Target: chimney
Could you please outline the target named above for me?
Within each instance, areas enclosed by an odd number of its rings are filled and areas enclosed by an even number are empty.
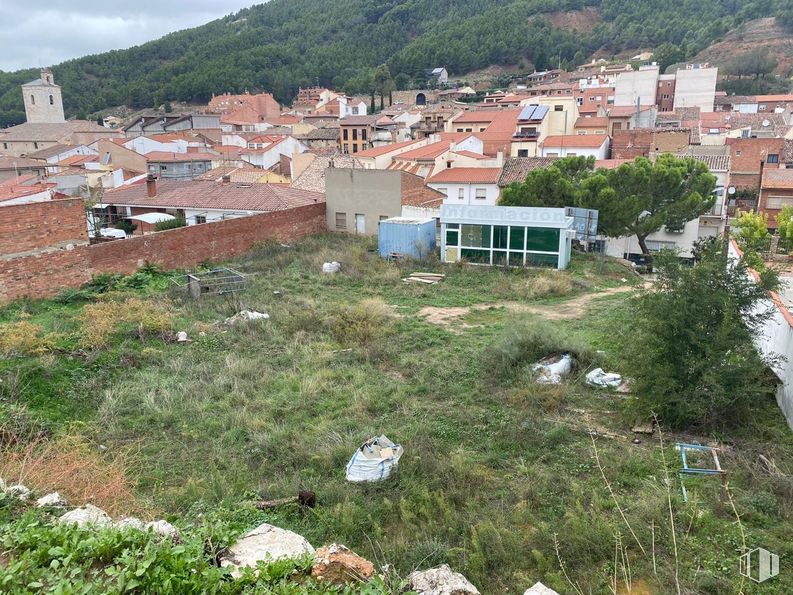
[[[230,174],[224,174],[221,179],[222,184],[228,184],[231,182],[231,178]]]
[[[146,183],[147,193],[148,197],[155,197],[157,194],[157,177],[153,174],[149,173],[147,176]]]

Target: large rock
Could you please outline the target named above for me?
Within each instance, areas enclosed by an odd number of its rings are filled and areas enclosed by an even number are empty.
[[[62,496],[56,491],[45,495],[37,499],[36,506],[40,508],[47,507],[64,507],[66,504],[66,502]]]
[[[119,529],[132,529],[142,531],[146,531],[146,523],[140,519],[136,517],[124,517],[115,523],[115,526]]]
[[[306,554],[314,555],[315,550],[305,538],[291,531],[282,529],[269,524],[263,523],[245,535],[229,548],[228,552],[221,561],[221,566],[232,568],[232,576],[239,577],[243,567],[255,567],[259,561],[271,561],[286,558],[298,558]]]
[[[369,561],[359,556],[343,545],[335,544],[324,546],[317,551],[311,573],[313,578],[336,585],[343,585],[349,582],[358,581],[368,581],[374,574],[374,565]]]
[[[423,571],[412,572],[408,577],[409,589],[415,591],[420,595],[480,595],[480,591],[461,574],[454,572],[448,565],[444,564],[438,567]]]
[[[16,497],[20,500],[27,500],[31,494],[31,490],[22,484],[16,484],[5,488],[5,492],[8,494]]]
[[[82,528],[90,526],[99,527],[111,526],[112,522],[111,518],[101,509],[91,504],[86,504],[85,506],[70,511],[59,517],[59,522],[64,523],[71,523],[76,524]]]
[[[525,591],[523,595],[559,595],[559,593],[554,590],[547,587],[543,584],[541,582],[537,582],[530,588]]]
[[[176,542],[181,541],[181,537],[178,529],[174,525],[164,520],[158,520],[151,522],[145,524],[145,529],[160,535],[171,539]]]

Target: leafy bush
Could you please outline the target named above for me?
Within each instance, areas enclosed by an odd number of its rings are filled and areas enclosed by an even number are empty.
[[[106,346],[114,335],[126,329],[134,329],[139,338],[162,334],[172,329],[173,317],[169,304],[164,301],[145,300],[137,297],[131,297],[121,301],[104,301],[86,305],[79,315],[80,327],[78,344],[83,348],[94,349]]]
[[[504,333],[503,337],[487,350],[483,362],[484,371],[495,381],[508,384],[522,373],[528,373],[532,365],[542,358],[555,354],[570,353],[578,366],[587,367],[597,360],[598,356],[590,346],[567,336],[557,326],[544,321],[528,324],[524,324],[511,328]]]
[[[184,227],[188,224],[184,216],[178,216],[173,219],[157,222],[155,225],[155,231],[162,231]]]
[[[385,336],[390,332],[393,315],[392,310],[381,299],[368,299],[351,306],[344,306],[335,311],[326,319],[325,324],[333,336],[340,344],[366,346]]]
[[[732,223],[734,230],[734,236],[741,250],[754,253],[768,251],[770,244],[771,236],[767,228],[767,215],[764,213],[757,214],[751,211],[741,213]]]
[[[53,346],[52,338],[48,336],[43,336],[44,331],[41,326],[24,320],[0,326],[0,354],[8,356],[35,356],[48,352]]]
[[[751,280],[747,273],[746,262],[732,263],[722,251],[722,242],[704,247],[700,260],[692,267],[683,266],[674,255],[663,255],[658,258],[663,263],[656,291],[645,294],[636,303],[634,337],[627,348],[626,361],[630,363],[635,381],[634,389],[638,397],[636,405],[640,415],[658,414],[667,426],[680,428],[694,426],[714,427],[748,419],[756,400],[774,391],[767,370],[769,362],[755,351],[752,340],[760,331],[767,313],[757,308],[767,296],[765,289]]]

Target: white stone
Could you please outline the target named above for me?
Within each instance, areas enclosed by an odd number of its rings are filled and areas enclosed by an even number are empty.
[[[543,584],[541,582],[537,582],[530,588],[525,591],[523,595],[559,595],[559,593],[554,590],[547,587]]]
[[[306,554],[314,555],[315,551],[309,542],[299,534],[264,523],[249,532],[230,547],[228,552],[221,561],[221,567],[232,567],[232,576],[239,577],[243,567],[255,567],[259,561],[272,561],[285,558],[298,558]]]
[[[334,261],[332,262],[327,262],[323,264],[322,268],[322,272],[328,274],[339,273],[341,266],[339,262]]]
[[[164,520],[157,520],[145,524],[145,529],[166,537],[170,538],[176,541],[180,540],[181,538],[179,531],[174,525]]]
[[[22,484],[14,484],[16,485],[9,486],[5,489],[6,493],[15,496],[21,500],[27,500],[31,494],[30,489]]]
[[[115,526],[120,529],[128,529],[126,528],[142,531],[146,530],[146,523],[140,519],[136,517],[124,517],[115,523]]]
[[[71,523],[76,524],[82,528],[89,526],[104,527],[111,525],[113,520],[101,509],[91,504],[86,504],[85,506],[73,510],[66,513],[59,518],[59,522],[64,523]]]
[[[408,588],[415,591],[420,595],[480,595],[480,591],[461,574],[453,571],[448,565],[444,564],[438,567],[423,571],[412,572],[408,577]]]
[[[179,331],[176,338],[177,342],[183,343],[188,342],[188,337],[187,332],[183,331]]]
[[[65,499],[56,491],[45,495],[40,498],[36,500],[36,506],[40,508],[43,507],[62,507],[66,505]]]

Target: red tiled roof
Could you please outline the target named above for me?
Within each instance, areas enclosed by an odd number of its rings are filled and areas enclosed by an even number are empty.
[[[600,168],[607,169],[615,169],[624,164],[633,162],[633,159],[605,159],[603,160],[596,160],[595,165],[596,170]]]
[[[575,128],[606,128],[608,125],[608,117],[579,117],[574,124]]]
[[[148,162],[180,162],[203,161],[209,161],[219,159],[219,155],[207,153],[176,153],[160,151],[153,151],[145,155]]]
[[[780,95],[757,95],[755,98],[757,102],[793,102],[793,94],[784,94]]]
[[[607,113],[609,117],[628,117],[633,116],[636,112],[636,106],[614,106],[607,109]],[[640,108],[642,112],[650,110],[656,107],[655,106],[641,105]]]
[[[479,160],[489,159],[489,157],[487,156],[470,151],[464,150],[458,151],[456,150],[452,152],[456,155],[459,155]]]
[[[99,157],[96,155],[74,155],[60,161],[57,165],[62,166],[82,165],[88,162],[95,162],[99,160]]]
[[[543,147],[592,148],[599,148],[609,137],[605,134],[588,134],[586,135],[558,135],[546,137],[543,143]]]
[[[404,160],[433,160],[445,152],[449,150],[450,143],[442,140],[434,143],[417,148],[395,156],[395,159]]]
[[[417,143],[419,141],[413,140],[409,140],[372,148],[357,152],[355,156],[359,158],[362,157],[376,157],[387,154],[395,150]]]
[[[479,168],[463,167],[461,168],[447,168],[427,179],[427,183],[481,183],[496,184],[502,171],[501,168]]]
[[[212,209],[269,212],[289,209],[325,201],[324,194],[296,189],[285,185],[224,183],[197,181],[185,181],[159,180],[157,184],[157,195],[149,198],[145,182],[138,183],[115,190],[107,191],[103,196],[103,203],[158,208],[179,208]]]

